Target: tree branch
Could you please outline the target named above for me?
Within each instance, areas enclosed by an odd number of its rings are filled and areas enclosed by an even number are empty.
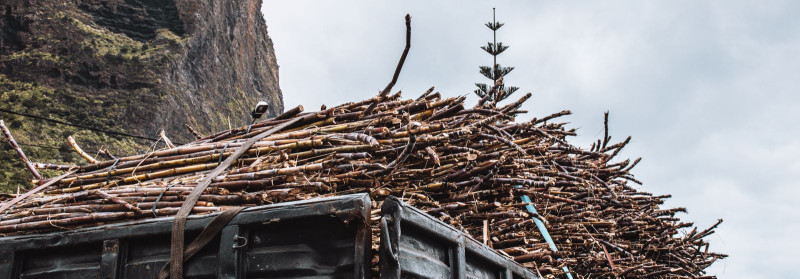
[[[408,53],[410,49],[411,23],[411,17],[408,13],[405,18],[406,24],[406,44],[391,81],[379,94],[378,99],[373,102],[364,112],[364,115],[368,115],[372,113],[377,104],[383,101],[383,100],[389,93],[397,81],[398,78],[403,66]]]

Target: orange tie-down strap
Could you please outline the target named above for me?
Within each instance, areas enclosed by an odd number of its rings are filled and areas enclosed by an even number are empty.
[[[174,278],[182,278],[183,264],[186,260],[184,254],[187,258],[195,253],[213,238],[228,222],[234,216],[241,210],[229,210],[216,217],[190,245],[186,250],[184,250],[185,230],[186,221],[192,209],[199,199],[201,195],[210,184],[214,178],[218,176],[249,149],[254,144],[258,141],[270,135],[280,131],[300,121],[303,117],[299,117],[289,121],[285,122],[271,129],[249,139],[230,156],[218,166],[195,187],[186,199],[177,213],[175,217],[172,229],[171,242],[171,255],[170,260],[159,275],[159,278],[167,278],[166,270],[169,265],[169,277]],[[207,239],[200,239],[204,232],[208,234]],[[192,254],[189,249],[197,249]],[[212,223],[216,226],[211,228]],[[193,247],[196,243],[198,247]],[[201,245],[202,241],[206,242]]]

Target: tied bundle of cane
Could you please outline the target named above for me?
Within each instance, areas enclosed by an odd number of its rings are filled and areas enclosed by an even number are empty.
[[[77,166],[77,173],[68,176],[37,195],[33,195],[0,214],[0,235],[70,229],[114,222],[173,215],[194,186],[247,139],[282,123],[299,119],[293,126],[259,141],[211,184],[194,207],[194,214],[217,212],[228,206],[247,206],[354,193],[369,193],[379,209],[381,200],[393,195],[464,231],[517,261],[545,275],[562,276],[564,265],[578,278],[616,277],[635,278],[702,278],[706,267],[726,255],[709,252],[705,238],[713,232],[713,228],[699,231],[675,216],[683,208],[665,209],[658,208],[668,196],[656,196],[636,190],[630,183],[639,183],[629,171],[640,161],[611,162],[629,141],[611,144],[607,135],[587,150],[568,144],[567,137],[576,133],[555,119],[571,112],[565,111],[519,123],[514,122],[529,94],[510,104],[500,105],[483,101],[473,108],[465,108],[464,97],[444,98],[432,89],[415,99],[402,99],[400,93],[344,104],[316,112],[304,112],[301,106],[253,125],[220,132],[177,147]],[[559,251],[551,251],[532,221],[532,216],[544,221]],[[535,216],[525,210],[521,195],[530,196],[539,213]],[[690,231],[684,235],[678,233],[682,228]],[[378,218],[380,210],[374,210],[373,217]],[[49,179],[33,181],[41,185]]]

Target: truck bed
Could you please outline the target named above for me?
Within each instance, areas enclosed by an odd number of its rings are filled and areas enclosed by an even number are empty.
[[[370,226],[370,199],[366,193],[328,198],[293,202],[247,208],[233,218],[216,238],[185,264],[185,278],[369,278],[372,240]],[[172,216],[130,222],[110,224],[68,231],[24,235],[0,238],[0,278],[60,278],[64,279],[109,278],[155,278],[169,257]],[[383,203],[381,225],[381,238],[390,240],[381,242],[380,278],[537,278],[530,271],[457,230],[391,197]],[[191,241],[217,214],[190,217],[187,223],[186,240]]]

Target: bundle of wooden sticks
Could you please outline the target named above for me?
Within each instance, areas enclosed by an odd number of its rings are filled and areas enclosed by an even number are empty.
[[[280,124],[298,119],[294,125],[259,141],[211,184],[194,207],[194,214],[217,212],[229,206],[245,206],[364,192],[369,193],[378,207],[385,197],[393,195],[460,229],[545,276],[564,277],[564,266],[577,278],[714,278],[705,274],[704,269],[725,255],[709,252],[705,239],[717,225],[701,231],[676,217],[684,208],[663,209],[659,207],[669,195],[657,196],[636,190],[631,184],[638,183],[630,171],[640,160],[613,161],[630,139],[611,144],[608,133],[587,150],[571,145],[566,138],[576,134],[556,119],[571,112],[564,111],[525,122],[513,122],[530,94],[510,104],[500,105],[485,99],[470,109],[464,106],[465,97],[444,98],[432,89],[415,99],[402,99],[400,92],[307,113],[299,106],[276,117],[238,128],[203,137],[184,145],[154,150],[145,154],[101,160],[81,151],[90,163],[80,166],[33,164],[35,168],[76,171],[0,213],[0,234],[6,235],[71,229],[114,222],[173,215],[196,184],[248,139]],[[531,218],[542,220],[559,251],[551,250]],[[522,195],[529,196],[538,213],[526,211]],[[53,182],[51,177],[32,181],[38,185]],[[69,143],[80,150],[74,139]]]

